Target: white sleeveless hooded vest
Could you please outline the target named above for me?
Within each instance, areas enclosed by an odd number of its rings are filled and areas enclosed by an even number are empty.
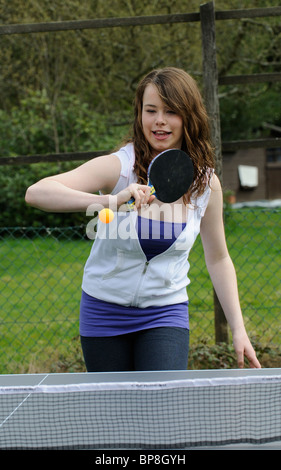
[[[179,235],[176,241],[164,252],[154,257],[148,262],[139,242],[136,226],[137,212],[116,212],[113,221],[108,224],[98,223],[97,230],[91,252],[85,266],[82,284],[82,289],[89,295],[105,301],[127,306],[135,306],[141,308],[152,306],[161,306],[184,302],[188,299],[186,288],[190,281],[187,275],[189,270],[188,255],[200,230],[200,223],[208,204],[211,190],[207,184],[203,195],[193,200],[187,212],[187,220],[185,228]],[[133,182],[137,181],[133,170],[134,160],[134,151],[133,144],[128,144],[115,153],[120,160],[121,164],[120,178],[111,194],[116,194]]]

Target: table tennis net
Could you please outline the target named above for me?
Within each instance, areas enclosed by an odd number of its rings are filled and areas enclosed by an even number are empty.
[[[9,386],[0,387],[0,449],[184,449],[242,443],[260,444],[281,440],[281,375],[254,377],[230,377],[207,379],[192,379],[155,382],[87,383],[63,385]]]

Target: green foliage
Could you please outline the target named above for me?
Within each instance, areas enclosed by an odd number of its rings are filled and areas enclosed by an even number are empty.
[[[191,347],[189,353],[189,369],[197,370],[200,369],[237,369],[237,358],[233,346],[228,344],[223,343],[211,345],[204,342],[204,341]],[[251,339],[252,344],[259,360],[263,368],[272,368],[281,366],[281,352],[280,347],[264,345],[264,344],[256,339]],[[245,367],[249,367],[249,364],[246,358],[245,363]]]
[[[15,106],[9,111],[0,111],[0,125],[3,132],[1,138],[2,156],[42,154],[54,152],[69,152],[77,150],[84,151],[107,149],[112,148],[125,132],[126,126],[119,125],[118,116],[113,113],[109,116],[98,113],[91,109],[88,103],[80,101],[78,96],[64,93],[54,107],[48,98],[46,90],[41,91],[29,91],[25,98],[20,100],[19,106]],[[128,116],[126,123],[130,120]]]
[[[281,122],[280,100],[281,84],[276,82],[273,87],[267,84],[260,84],[244,86],[243,94],[240,87],[233,88],[232,93],[224,95],[220,101],[221,120],[222,140],[226,140],[252,139],[270,136],[270,132],[268,128],[264,126],[264,123],[275,124],[280,126]]]
[[[84,151],[113,149],[121,140],[123,135],[128,129],[128,125],[120,125],[114,115],[103,116],[92,111],[87,103],[81,103],[76,96],[65,94],[58,103],[54,114],[45,91],[41,93],[38,91],[29,93],[27,97],[21,100],[19,107],[13,107],[10,112],[0,111],[0,126],[3,131],[0,138],[2,151],[5,156],[37,154],[43,154],[55,152],[69,152],[77,150]],[[0,226],[5,226],[76,225],[85,222],[85,214],[48,214],[26,206],[24,198],[27,187],[43,177],[69,170],[78,164],[77,163],[47,163],[28,165],[3,166],[0,176]]]
[[[237,368],[237,361],[235,352],[233,346],[223,343],[215,345],[210,345],[203,342],[190,349],[189,358],[189,369],[220,369]]]

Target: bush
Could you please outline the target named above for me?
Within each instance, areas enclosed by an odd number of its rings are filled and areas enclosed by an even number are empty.
[[[51,104],[48,95],[44,92],[31,92],[20,102],[20,106],[13,108],[10,112],[0,111],[0,124],[2,131],[0,139],[0,146],[2,150],[2,156],[28,155],[67,152],[109,150],[115,148],[122,139],[128,128],[127,124],[121,125],[115,115],[108,116],[98,114],[86,103],[81,103],[77,97],[70,95],[64,95],[56,105]],[[0,198],[0,226],[39,226],[43,224],[51,226],[64,225],[77,225],[86,220],[84,214],[50,214],[34,210],[25,204],[24,198],[27,187],[43,177],[70,170],[79,163],[45,163],[25,165],[3,166],[0,176],[1,193]],[[128,121],[128,116],[123,118]]]
[[[230,344],[223,343],[211,345],[204,342],[193,346],[191,346],[189,354],[189,369],[195,370],[200,369],[233,369],[237,368],[237,361],[236,354],[232,345]],[[264,345],[259,341],[255,339],[251,341],[256,353],[257,357],[261,364],[262,368],[281,368],[281,347],[275,346]],[[248,363],[246,358],[245,363],[245,367],[249,367]]]

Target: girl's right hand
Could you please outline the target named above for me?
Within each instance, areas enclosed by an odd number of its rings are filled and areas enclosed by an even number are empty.
[[[135,198],[135,203],[134,210],[139,210],[142,205],[146,204],[150,204],[156,197],[150,195],[150,188],[149,186],[136,183],[131,183],[128,187],[121,191],[117,195],[117,202],[118,208],[129,201],[131,198]]]

